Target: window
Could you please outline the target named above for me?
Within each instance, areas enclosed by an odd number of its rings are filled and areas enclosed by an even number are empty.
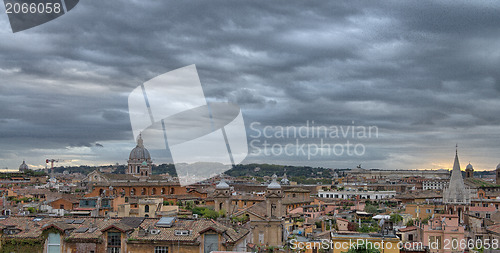
[[[174,235],[179,236],[185,236],[190,235],[190,231],[188,230],[175,230],[174,233]]]
[[[61,204],[59,209],[65,209],[63,204]]]
[[[168,253],[168,247],[166,246],[156,246],[154,252],[155,253]]]
[[[432,245],[433,248],[441,249],[441,236],[429,236],[429,242],[430,246],[432,242],[433,247]]]
[[[426,209],[426,213],[431,213],[431,209]]]
[[[218,245],[218,234],[205,234],[204,237],[204,252],[207,253],[214,251],[218,251],[219,250]]]
[[[120,253],[121,243],[121,234],[118,232],[108,232],[108,253]]]
[[[144,211],[146,212],[144,213],[149,213],[150,210],[149,205],[145,205]]]
[[[56,233],[49,233],[48,237],[47,250],[48,253],[59,253],[60,251],[60,234]]]
[[[487,213],[486,216],[486,218],[489,218],[487,219],[491,218],[491,214]]]

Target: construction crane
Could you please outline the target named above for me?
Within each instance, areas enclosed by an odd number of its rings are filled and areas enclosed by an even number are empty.
[[[50,163],[51,165],[51,178],[55,177],[54,176],[54,163],[57,162],[55,163],[62,162],[70,162],[73,160],[69,160],[55,159],[46,159],[46,164]]]

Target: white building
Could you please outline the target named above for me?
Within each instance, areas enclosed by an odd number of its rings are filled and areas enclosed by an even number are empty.
[[[325,198],[348,199],[368,199],[373,200],[388,199],[392,198],[396,195],[396,191],[369,191],[347,190],[349,191],[344,190],[342,191],[319,191],[317,195],[321,198]]]
[[[424,181],[422,182],[422,186],[423,190],[443,190],[443,189],[448,187],[449,181],[450,180],[444,179],[438,179],[434,180],[430,180]]]

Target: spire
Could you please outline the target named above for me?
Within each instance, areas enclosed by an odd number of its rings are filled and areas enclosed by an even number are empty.
[[[458,152],[456,149],[456,154],[454,163],[453,167],[452,174],[457,170],[459,173],[460,171],[460,166],[458,156]]]
[[[452,171],[448,188],[444,192],[444,199],[445,203],[469,203],[469,193],[465,186],[460,167],[458,156],[458,144],[456,147],[456,154]]]
[[[140,147],[144,147],[143,143],[142,134],[143,133],[140,133],[137,140],[137,146]]]

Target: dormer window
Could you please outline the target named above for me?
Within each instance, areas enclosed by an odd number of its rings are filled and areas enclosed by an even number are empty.
[[[13,227],[7,227],[9,228],[5,228],[3,231],[3,234],[10,235],[12,235],[20,233],[21,231],[20,229]]]
[[[175,230],[174,233],[176,236],[186,236],[190,235],[190,231],[188,230]]]

